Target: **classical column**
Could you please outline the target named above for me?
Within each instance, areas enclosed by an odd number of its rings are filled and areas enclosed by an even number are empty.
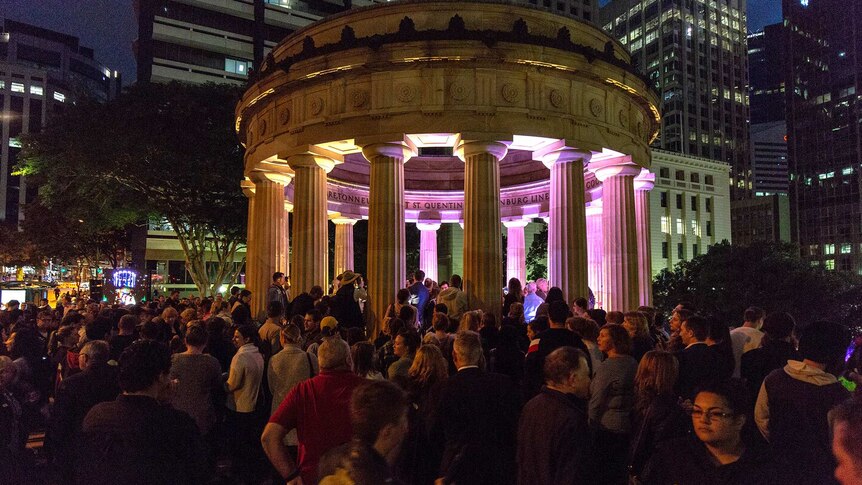
[[[291,268],[292,272],[291,279],[294,296],[310,290],[312,286],[319,285],[325,290],[328,286],[327,178],[327,173],[334,167],[334,162],[330,158],[309,154],[289,156],[286,160],[295,173],[294,186],[294,211],[293,246]]]
[[[245,278],[244,282],[246,287],[252,284],[254,273],[253,266],[255,261],[254,256],[255,245],[254,244],[254,220],[255,210],[254,206],[255,184],[251,180],[247,179],[241,182],[241,187],[244,195],[248,198],[247,237],[245,261]]]
[[[438,283],[438,275],[437,231],[441,227],[441,223],[417,223],[416,225],[420,232],[420,253],[419,268],[425,272],[426,277]]]
[[[640,174],[634,181],[635,197],[635,208],[636,230],[638,262],[639,304],[645,306],[652,306],[652,282],[650,225],[650,192],[654,186],[656,175],[643,168]]]
[[[542,155],[542,161],[550,171],[550,195],[548,239],[548,264],[549,278],[551,285],[561,288],[566,302],[570,304],[575,298],[588,296],[586,223],[585,210],[584,165],[589,161],[592,154],[588,151],[566,148],[561,148]]]
[[[335,225],[334,275],[338,276],[346,270],[354,270],[354,240],[353,227],[358,220],[344,217],[336,217],[331,220]]]
[[[283,261],[281,266],[286,277],[290,276],[290,221],[289,214],[293,209],[293,204],[289,201],[285,199],[284,206],[284,242],[285,248]]]
[[[272,281],[272,273],[283,270],[283,265],[286,249],[286,238],[284,222],[284,190],[292,177],[284,173],[252,171],[250,176],[255,185],[254,210],[250,225],[252,229],[252,280],[246,286],[252,293],[250,305],[253,318],[257,317],[261,311],[265,311],[267,290]]]
[[[620,162],[616,160],[607,160],[589,167],[602,183],[603,275],[603,289],[605,293],[604,309],[608,311],[628,311],[636,309],[639,304],[638,283],[637,247],[635,222],[634,177],[640,173],[641,167],[629,162]]]
[[[520,219],[518,220],[504,221],[503,223],[507,230],[507,246],[506,275],[506,282],[512,278],[516,278],[521,282],[522,286],[526,284],[526,259],[525,236],[524,229],[529,222],[528,220]]]
[[[586,212],[588,260],[587,264],[588,268],[588,284],[594,295],[596,308],[601,308],[604,303],[604,297],[602,275],[602,240],[602,212],[601,207],[596,206],[587,208]]]
[[[499,321],[502,305],[502,261],[500,203],[500,185],[499,162],[506,154],[508,148],[505,144],[494,141],[472,141],[461,143],[456,149],[459,157],[465,162],[464,205],[464,290],[467,294],[470,309],[480,309],[495,314]]]
[[[404,215],[404,163],[412,155],[403,143],[376,143],[362,147],[363,156],[370,162],[368,238],[367,268],[368,276],[368,332],[372,339],[379,333],[385,311],[388,305],[394,302],[398,290],[403,287],[406,274],[405,222]]]

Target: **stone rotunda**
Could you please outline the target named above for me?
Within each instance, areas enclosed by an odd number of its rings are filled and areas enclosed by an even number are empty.
[[[591,24],[526,6],[487,1],[404,1],[351,10],[308,26],[283,40],[272,52],[236,109],[236,130],[246,150],[243,189],[250,201],[246,284],[254,294],[253,311],[261,310],[273,271],[289,271],[295,291],[307,291],[312,285],[328,286],[327,221],[336,223],[335,274],[353,267],[353,222],[368,218],[367,266],[369,330],[376,335],[383,312],[405,280],[405,223],[416,223],[421,232],[422,270],[436,272],[436,229],[444,222],[464,225],[464,287],[471,307],[498,313],[504,280],[501,245],[503,226],[508,232],[508,276],[524,277],[524,227],[531,218],[544,217],[549,225],[548,258],[550,284],[560,287],[569,301],[588,292],[588,283],[598,291],[605,310],[628,310],[650,301],[648,190],[652,189],[649,143],[658,135],[657,95],[631,66],[625,48]]]

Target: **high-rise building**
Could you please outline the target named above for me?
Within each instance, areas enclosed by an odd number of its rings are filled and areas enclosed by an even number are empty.
[[[748,35],[749,91],[751,124],[759,124],[785,120],[785,86],[783,68],[786,58],[783,23],[766,26],[762,31]]]
[[[755,196],[767,196],[778,193],[786,195],[788,191],[789,179],[787,153],[787,135],[786,123],[782,120],[771,122],[752,124],[750,131],[750,139],[752,147],[752,162]]]
[[[590,22],[599,23],[599,0],[515,0],[521,3],[530,4],[556,13],[581,19]]]
[[[164,82],[175,80],[196,83],[210,82],[244,84],[247,80],[250,71],[260,64],[271,49],[287,35],[326,16],[355,7],[370,5],[377,2],[370,0],[212,0],[136,0],[135,5],[138,22],[138,37],[135,43],[137,66],[137,80],[142,81]]]
[[[862,24],[862,3],[837,0],[783,0],[786,58],[785,67],[788,144],[791,179],[790,187],[793,240],[799,244],[803,255],[814,264],[830,269],[862,272],[862,193],[860,189],[860,165],[862,161]]]
[[[119,73],[97,62],[92,49],[80,45],[77,37],[6,19],[2,23],[0,35],[0,107],[2,111],[0,118],[0,207],[0,221],[16,223],[23,219],[23,205],[35,198],[35,187],[27,184],[26,178],[14,173],[21,147],[18,136],[40,131],[51,114],[61,111],[65,105],[87,98],[105,101],[114,98],[120,91],[121,79]]]
[[[729,184],[732,199],[746,198],[753,191],[752,172],[750,163],[748,121],[749,117],[747,52],[746,47],[746,0],[705,1],[701,0],[613,0],[601,9],[601,25],[631,51],[634,64],[647,75],[661,95],[662,127],[654,147],[682,154],[703,157],[728,163],[732,168]]]

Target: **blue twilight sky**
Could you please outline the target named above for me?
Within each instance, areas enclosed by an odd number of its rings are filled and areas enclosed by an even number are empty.
[[[124,84],[131,84],[135,78],[135,64],[132,49],[132,44],[137,35],[137,25],[131,0],[0,0],[0,18],[8,18],[76,36],[81,39],[81,44],[94,49],[96,59],[110,68],[119,70],[123,76]],[[758,31],[764,26],[781,21],[781,0],[748,0],[748,13],[749,31]],[[609,0],[600,0],[603,6]]]

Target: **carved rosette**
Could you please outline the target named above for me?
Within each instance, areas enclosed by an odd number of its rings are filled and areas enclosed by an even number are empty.
[[[556,89],[551,89],[549,96],[549,100],[551,105],[556,108],[561,108],[565,103],[565,98],[562,92]]]
[[[311,114],[314,115],[318,115],[322,112],[324,105],[324,101],[321,96],[317,96],[312,98],[309,105]]]
[[[620,125],[624,128],[628,127],[629,120],[627,111],[621,109],[618,114],[618,118]]]
[[[291,113],[289,109],[287,108],[283,108],[279,113],[279,121],[281,125],[285,125],[289,123],[291,117]]]
[[[415,88],[407,83],[399,83],[395,88],[395,94],[397,100],[403,103],[409,103],[414,100],[415,96]]]
[[[465,83],[460,81],[454,81],[450,87],[450,95],[454,101],[464,101],[468,98],[469,94],[469,89]]]
[[[520,93],[518,87],[513,84],[509,83],[504,83],[501,89],[501,95],[504,100],[509,103],[515,103],[518,101]]]
[[[359,89],[352,92],[350,98],[352,107],[357,108],[361,108],[367,103],[369,96],[367,91]]]
[[[601,117],[604,111],[604,107],[602,103],[598,99],[592,98],[589,104],[589,109],[592,115],[597,118]]]

